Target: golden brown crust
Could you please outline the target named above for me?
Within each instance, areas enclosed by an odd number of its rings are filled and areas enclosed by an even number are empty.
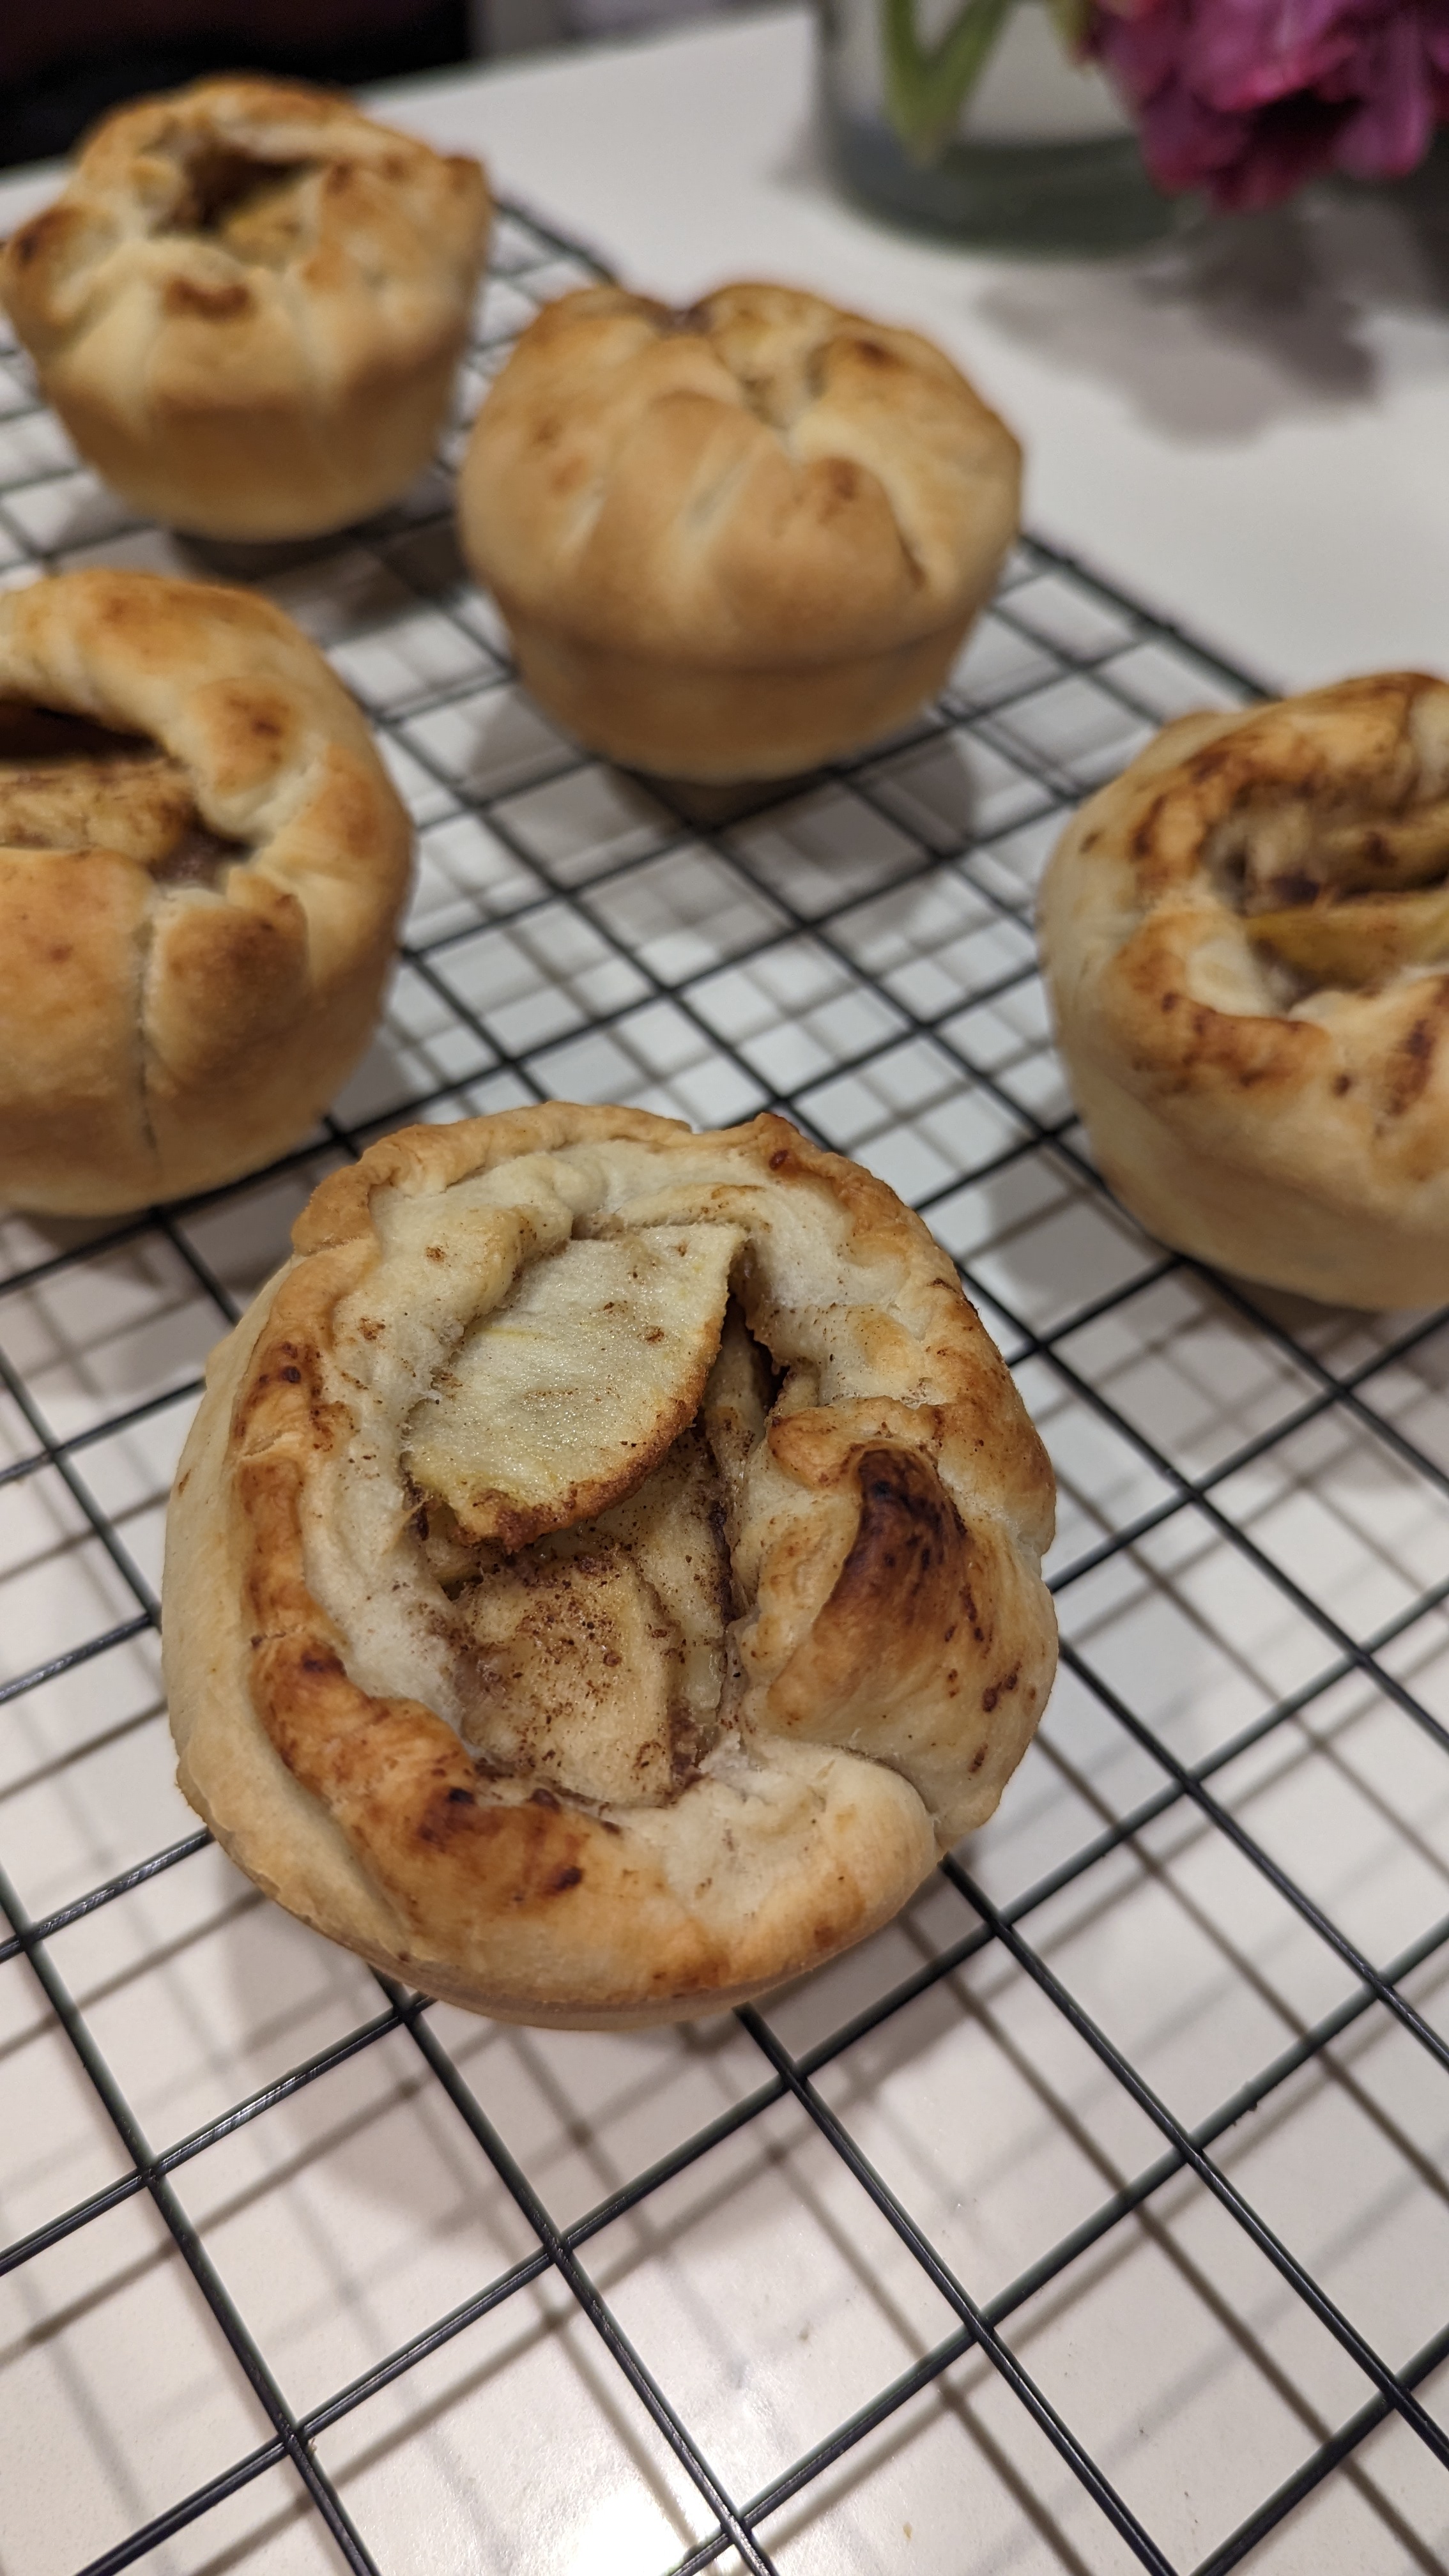
[[[38,583],[0,599],[0,703],[68,711],[131,742],[130,755],[94,762],[54,741],[26,755],[14,723],[0,726],[0,1198],[52,1212],[102,1215],[213,1185],[262,1164],[307,1130],[364,1049],[375,1018],[409,871],[410,828],[358,712],[313,646],[281,612],[253,593],[129,572],[81,571]]]
[[[1054,1659],[1054,1629],[1038,1562],[1052,1522],[1051,1473],[1002,1365],[925,1228],[872,1176],[812,1147],[776,1117],[705,1138],[643,1113],[552,1105],[393,1136],[319,1190],[296,1228],[297,1255],[220,1352],[172,1499],[166,1574],[166,1665],[184,1789],[242,1865],[295,1912],[429,1990],[507,2017],[625,2023],[708,2012],[810,1966],[889,1918],[947,1842],[989,1814],[1041,1711]],[[656,1782],[622,1801],[568,1793],[565,1767],[498,1776],[431,1701],[463,1663],[435,1662],[447,1609],[418,1577],[425,1541],[395,1459],[419,1384],[408,1338],[429,1280],[397,1298],[405,1242],[451,1245],[486,1313],[530,1252],[546,1260],[574,1223],[588,1238],[697,1221],[738,1228],[737,1291],[750,1332],[787,1376],[763,1437],[719,1429],[707,1395],[702,1418],[725,1466],[735,1617],[719,1721],[662,1798]],[[380,1478],[382,1516],[354,1546],[349,1479]],[[401,1365],[411,1391],[403,1405],[385,1391]]]
[[[107,118],[87,142],[62,197],[15,233],[0,254],[0,295],[55,407],[83,454],[141,515],[215,538],[273,539],[315,534],[363,516],[396,496],[429,462],[445,413],[486,244],[489,198],[479,165],[372,122],[341,97],[269,79],[228,77],[128,107]]]
[[[1015,439],[932,344],[781,286],[725,286],[683,315],[612,286],[583,289],[546,308],[524,335],[481,409],[459,479],[464,552],[504,608],[524,677],[545,706],[594,747],[638,767],[705,780],[780,775],[861,745],[909,717],[941,684],[968,625],[989,593],[1017,526],[1020,459]]]
[[[1043,887],[1040,927],[1060,1041],[1103,1171],[1128,1206],[1165,1241],[1229,1269],[1322,1299],[1373,1307],[1440,1302],[1449,1292],[1449,1062],[1441,1037],[1449,1017],[1449,945],[1440,936],[1440,905],[1412,891],[1449,874],[1449,685],[1422,675],[1385,673],[1238,714],[1190,717],[1169,728],[1121,778],[1085,805],[1062,840]]]

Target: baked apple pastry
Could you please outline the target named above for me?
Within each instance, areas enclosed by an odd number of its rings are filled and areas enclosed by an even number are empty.
[[[885,1922],[953,1840],[990,1815],[1036,1724],[1054,1671],[1055,1625],[1038,1566],[1052,1526],[1052,1474],[1003,1364],[923,1225],[883,1184],[771,1116],[713,1135],[632,1110],[551,1105],[393,1135],[319,1188],[294,1230],[295,1255],[217,1352],[172,1498],[165,1577],[165,1660],[182,1789],[242,1869],[293,1913],[424,1991],[506,2018],[600,2027],[707,2014],[817,1963]]]
[[[314,646],[284,614],[256,593],[123,571],[85,569],[0,596],[0,1200],[60,1215],[106,1215],[213,1186],[259,1166],[304,1136],[364,1051],[376,1018],[410,871],[411,829],[360,714]]]
[[[1375,1309],[1440,1303],[1449,1289],[1449,685],[1419,674],[1363,677],[1269,706],[1179,720],[1076,816],[1054,856],[1041,894],[1040,930],[1060,1045],[1102,1171],[1123,1201],[1165,1243],[1247,1277],[1328,1301]]]
[[[0,296],[55,408],[82,454],[140,515],[206,537],[234,540],[287,540],[338,528],[391,502],[428,464],[445,418],[486,246],[490,199],[480,166],[366,118],[346,99],[283,81],[228,76],[119,109],[95,129],[59,199],[17,230],[0,254]]]
[[[813,294],[759,283],[724,286],[684,313],[611,285],[580,289],[546,308],[523,335],[480,410],[459,477],[463,552],[503,609],[523,677],[543,707],[591,747],[624,764],[693,782],[775,779],[864,746],[907,721],[942,686],[969,627],[992,590],[1018,525],[1021,457],[1016,440],[942,351],[920,336],[842,311]]]

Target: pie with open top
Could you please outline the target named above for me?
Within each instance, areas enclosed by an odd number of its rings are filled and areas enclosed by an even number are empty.
[[[948,1846],[991,1814],[1036,1725],[1054,1670],[1055,1628],[1039,1565],[1054,1513],[1051,1471],[1006,1369],[929,1232],[883,1183],[772,1117],[706,1135],[639,1111],[552,1104],[393,1135],[321,1185],[294,1230],[295,1253],[216,1354],[171,1502],[164,1593],[165,1661],[182,1788],[242,1869],[292,1912],[422,1990],[506,2018],[598,2027],[707,2014],[814,1965],[888,1920]]]
[[[1061,840],[1043,884],[1039,922],[1059,1041],[1103,1173],[1128,1207],[1169,1246],[1275,1287],[1368,1309],[1440,1304],[1449,1285],[1449,684],[1421,673],[1365,675],[1277,703],[1182,717],[1079,811]]]
[[[82,454],[141,516],[213,539],[274,542],[336,529],[392,502],[431,460],[449,405],[486,246],[491,203],[480,165],[365,117],[348,99],[297,83],[231,74],[122,106],[91,133],[61,194],[0,246],[0,299],[37,368],[43,390]]]
[[[352,1070],[373,1033],[411,871],[412,829],[359,711],[312,642],[278,607],[251,590],[94,566],[39,580],[0,597],[0,1201],[55,1214],[104,1216],[219,1185],[262,1165],[305,1136]]]

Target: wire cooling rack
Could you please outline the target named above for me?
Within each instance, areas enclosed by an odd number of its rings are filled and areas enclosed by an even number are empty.
[[[1131,2568],[1370,2576],[1448,2566],[1449,2032],[1449,1339],[1441,1317],[1351,1318],[1219,1280],[1143,1238],[1098,1185],[1048,1041],[1029,925],[1034,883],[1066,810],[1172,714],[1252,686],[1042,545],[1025,544],[935,711],[871,758],[749,803],[678,798],[580,756],[513,685],[497,623],[457,561],[445,473],[357,536],[271,558],[204,555],[135,525],[75,462],[12,353],[0,360],[0,578],[84,559],[227,571],[258,580],[323,643],[375,722],[418,825],[421,868],[386,1029],[324,1130],[259,1179],[119,1226],[0,1225],[0,2166],[0,2559],[5,2576],[121,2570],[632,2576],[713,2566],[804,2576],[1024,2576]],[[388,1126],[553,1095],[629,1100],[718,1125],[772,1104],[888,1177],[951,1247],[1055,1454],[1064,1511],[1052,1572],[1065,1638],[1059,1689],[1001,1812],[875,1941],[758,2007],[697,2026],[624,2037],[514,2031],[425,2003],[301,1930],[234,1875],[178,1798],[158,1689],[157,1584],[164,1499],[209,1346],[281,1255],[290,1221],[321,1173]],[[590,272],[569,246],[513,214],[502,222],[465,411],[533,307]]]

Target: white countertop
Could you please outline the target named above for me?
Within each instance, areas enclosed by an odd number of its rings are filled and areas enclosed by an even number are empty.
[[[686,301],[731,273],[779,274],[937,335],[1010,419],[1028,446],[1030,523],[1276,685],[1301,686],[1372,666],[1449,661],[1449,190],[1436,245],[1388,198],[1325,193],[1277,218],[1217,227],[1199,245],[1119,262],[1026,263],[966,254],[874,223],[840,201],[821,169],[812,131],[812,25],[795,9],[414,83],[389,93],[392,112],[432,139],[483,152],[501,189],[589,245],[630,280]],[[29,174],[0,186],[0,223],[44,200],[53,180]]]

